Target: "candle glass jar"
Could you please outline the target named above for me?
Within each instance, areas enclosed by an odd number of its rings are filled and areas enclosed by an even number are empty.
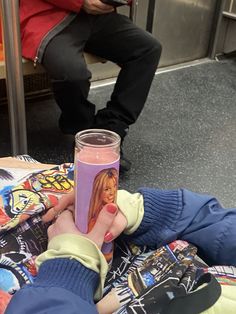
[[[75,137],[75,156],[74,160],[75,174],[75,224],[81,232],[86,233],[92,229],[103,206],[109,203],[116,203],[116,198],[118,185],[120,152],[120,139],[119,135],[111,131],[103,129],[89,129],[77,133]],[[108,261],[111,249],[111,245],[104,244],[102,250]]]

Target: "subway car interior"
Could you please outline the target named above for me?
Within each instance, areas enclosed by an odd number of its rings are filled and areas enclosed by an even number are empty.
[[[0,314],[78,313],[121,314],[133,313],[236,314],[236,48],[236,0],[126,0],[128,5],[120,6],[99,16],[88,10],[96,4],[112,0],[0,0]],[[91,83],[88,100],[78,102],[76,97],[70,97],[70,110],[92,103],[96,105],[96,115],[92,110],[92,126],[96,125],[98,113],[113,108],[112,119],[119,117],[124,131],[131,120],[147,97],[144,107],[136,122],[130,125],[120,155],[106,147],[95,153],[91,137],[83,155],[75,149],[75,136],[63,133],[60,128],[61,111],[52,90],[56,79],[68,83],[75,73],[78,88],[70,88],[79,93]],[[97,55],[85,53],[76,37],[76,58],[65,58],[71,43],[57,45],[62,53],[55,49],[44,68],[40,61],[45,61],[49,46],[66,34],[78,34],[79,18],[89,21],[87,32],[95,29],[93,22],[99,20],[102,27],[90,36],[88,45]],[[25,26],[33,16],[35,26],[45,31],[29,59],[24,44]],[[49,77],[48,68],[52,69],[55,59],[62,61],[64,67],[54,66],[59,77]],[[36,34],[30,22],[28,46],[31,52]],[[124,156],[131,162],[131,168],[121,172],[121,161]],[[114,27],[116,36],[122,29],[122,42],[114,40]],[[88,73],[87,66],[91,74],[91,82],[82,76],[77,73]],[[106,52],[99,40],[112,44]],[[142,43],[130,35],[134,31],[140,36]],[[50,24],[55,16],[52,12],[57,14],[57,24]],[[136,83],[126,88],[132,77]],[[158,67],[160,47],[157,40],[161,43],[162,51]],[[79,113],[75,122],[83,123]],[[125,27],[121,28],[117,21],[124,21]],[[120,57],[118,49],[128,52]],[[104,55],[120,65],[107,61]],[[68,91],[63,100],[68,104]],[[142,79],[133,73],[143,73]],[[39,23],[35,16],[45,19]],[[39,50],[44,47],[40,60]],[[105,162],[97,162],[97,156]],[[23,11],[26,19],[22,21]],[[48,22],[50,30],[45,27]]]
[[[119,7],[118,11],[131,17],[134,23],[152,33],[161,43],[163,48],[160,63],[155,75],[145,106],[137,122],[130,126],[129,133],[124,143],[124,150],[127,157],[132,163],[132,169],[119,177],[119,186],[132,192],[141,186],[153,187],[163,189],[184,188],[217,196],[225,207],[235,207],[236,203],[236,0],[157,0],[141,1],[133,1],[133,8]],[[49,76],[39,64],[35,69],[32,62],[21,58],[20,49],[18,10],[14,5],[19,1],[1,0],[2,34],[0,73],[0,157],[28,155],[39,162],[51,164],[60,164],[73,161],[74,155],[73,149],[74,137],[62,133],[57,125],[60,111],[52,95]],[[119,67],[113,63],[96,59],[87,61],[92,74],[89,98],[99,109],[104,107],[115,83]]]

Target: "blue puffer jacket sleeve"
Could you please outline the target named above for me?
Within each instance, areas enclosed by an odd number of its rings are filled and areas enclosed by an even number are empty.
[[[140,245],[146,245],[158,247],[178,239],[186,240],[198,247],[198,255],[206,261],[210,265],[231,265],[236,266],[236,208],[226,209],[221,206],[217,199],[209,195],[199,194],[184,189],[174,190],[163,190],[142,188],[138,191],[143,195],[144,201],[144,217],[138,229],[130,236],[126,239]]]
[[[93,301],[93,296],[99,281],[99,275],[95,272],[85,267],[76,260],[75,259],[62,258],[58,258],[46,261],[41,266],[37,278],[33,284],[26,285],[17,292],[16,293],[11,300],[4,314],[76,314],[82,313],[91,314],[98,313]]]

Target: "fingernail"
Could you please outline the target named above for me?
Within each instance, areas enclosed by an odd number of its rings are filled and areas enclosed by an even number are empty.
[[[106,242],[110,242],[113,238],[113,236],[111,232],[108,232],[106,233],[104,238]]]
[[[111,204],[106,207],[106,208],[109,213],[113,214],[117,211],[117,207],[114,205]]]

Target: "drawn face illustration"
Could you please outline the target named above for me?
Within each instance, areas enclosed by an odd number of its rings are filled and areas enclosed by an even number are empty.
[[[11,217],[18,214],[32,210],[34,210],[34,205],[40,203],[40,196],[36,193],[34,192],[21,189],[16,189],[15,191],[14,189],[10,195],[9,203],[7,207],[5,208],[9,215]]]
[[[14,197],[12,200],[12,205],[10,201],[11,208],[15,208],[16,213],[26,211],[32,207],[33,209],[33,205],[39,203],[40,200],[38,195],[36,193],[29,191],[20,191],[22,192],[15,191],[14,196]]]
[[[115,201],[116,190],[117,188],[116,184],[116,180],[113,179],[115,178],[109,178],[105,184],[102,192],[101,197],[103,204],[106,204],[111,203]]]

